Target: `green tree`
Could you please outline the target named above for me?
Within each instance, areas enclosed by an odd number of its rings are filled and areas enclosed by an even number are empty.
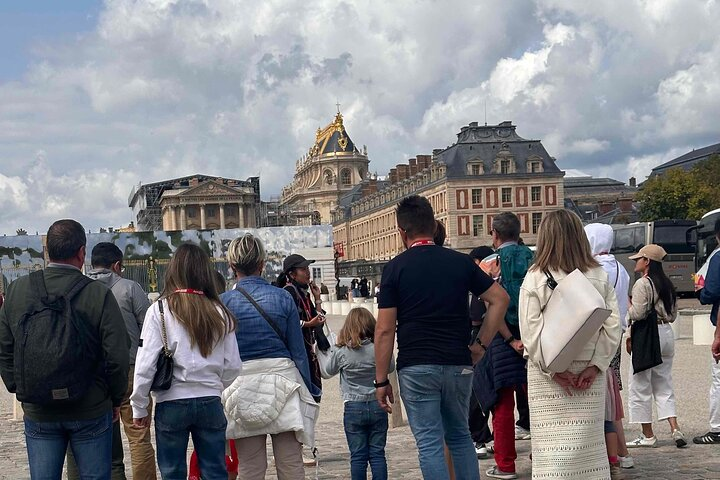
[[[640,205],[640,220],[645,221],[664,219],[689,219],[696,220],[709,210],[720,207],[720,155],[715,155],[699,163],[687,172],[681,168],[674,168],[663,174],[652,178],[646,181],[636,198]]]

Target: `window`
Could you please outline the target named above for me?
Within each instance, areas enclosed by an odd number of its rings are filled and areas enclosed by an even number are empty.
[[[531,162],[530,168],[530,172],[533,173],[541,173],[542,171],[542,166],[540,162],[534,161],[535,162]]]
[[[472,176],[477,176],[482,174],[482,165],[478,164],[471,164],[470,172]]]
[[[482,234],[483,232],[483,215],[473,215],[472,219],[473,223],[473,236],[478,236]]]
[[[510,160],[501,160],[500,167],[500,173],[503,174],[507,174],[511,173],[511,169]]]
[[[533,234],[537,234],[539,226],[541,222],[542,218],[542,213],[532,213],[532,232]]]
[[[482,205],[482,189],[472,189],[472,204],[475,205]]]
[[[535,186],[531,187],[531,201],[534,202],[540,202],[541,200],[541,187],[539,186]]]
[[[214,217],[218,214],[217,213],[216,207],[214,207],[208,206],[210,207],[206,207],[206,213],[208,217]]]
[[[511,203],[512,201],[512,188],[508,187],[504,187],[506,188],[502,188],[501,193],[502,203],[504,204]]]
[[[351,174],[350,170],[346,168],[341,171],[340,179],[341,183],[343,186],[347,186],[351,185]]]
[[[190,218],[196,218],[197,216],[197,209],[194,207],[187,209],[187,217]]]
[[[321,268],[319,267],[313,267],[312,270],[312,278],[320,280],[322,277],[321,272]]]

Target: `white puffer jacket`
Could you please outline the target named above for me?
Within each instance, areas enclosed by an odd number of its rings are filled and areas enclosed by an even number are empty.
[[[266,434],[277,434],[294,430],[298,442],[314,448],[314,428],[320,408],[313,399],[293,361],[287,358],[253,359],[243,363],[242,373],[221,395],[228,423],[226,434],[227,439],[243,438]]]

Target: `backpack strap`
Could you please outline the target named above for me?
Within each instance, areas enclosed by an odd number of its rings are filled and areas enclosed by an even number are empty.
[[[95,281],[84,275],[81,275],[77,280],[73,282],[69,288],[63,296],[69,302],[83,290],[85,286]]]
[[[29,273],[29,277],[31,286],[33,290],[41,300],[47,299],[48,295],[44,279],[44,274],[43,270],[40,270]]]

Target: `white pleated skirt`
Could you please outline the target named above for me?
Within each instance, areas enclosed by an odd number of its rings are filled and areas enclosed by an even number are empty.
[[[573,395],[569,396],[556,382],[541,373],[537,365],[528,361],[528,397],[530,412],[532,439],[532,479],[537,480],[553,479],[574,480],[610,480],[609,464],[605,444],[603,423],[605,414],[606,383],[605,372],[601,372],[588,390],[572,390]],[[587,366],[587,362],[573,362],[569,370],[578,374]]]

